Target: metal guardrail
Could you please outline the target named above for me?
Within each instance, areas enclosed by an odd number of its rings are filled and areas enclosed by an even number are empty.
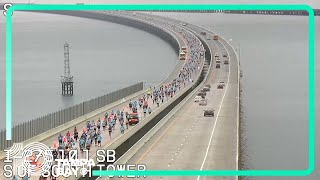
[[[12,140],[8,141],[6,139],[6,130],[0,130],[0,150],[3,150],[13,145],[13,142],[21,142],[38,135],[45,132],[62,125],[70,121],[100,108],[117,101],[128,96],[143,90],[144,86],[142,81],[138,83],[130,86],[110,93],[87,101],[81,103],[59,111],[51,113],[41,117],[16,125],[12,129]]]

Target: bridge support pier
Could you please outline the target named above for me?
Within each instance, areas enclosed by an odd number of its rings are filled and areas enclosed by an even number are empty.
[[[65,95],[73,95],[73,82],[62,82],[62,94]]]

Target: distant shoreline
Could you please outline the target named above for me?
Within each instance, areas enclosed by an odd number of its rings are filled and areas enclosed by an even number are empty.
[[[272,10],[274,11],[258,10],[243,11],[237,10],[231,10],[229,11],[219,10],[201,11],[203,10],[187,11],[161,11],[157,10],[152,12],[175,12],[194,13],[217,13],[236,14],[246,14],[265,15],[273,15],[292,16],[308,16],[308,14],[307,12],[302,10],[290,11],[278,10],[280,11]],[[314,11],[314,15],[316,16],[320,16],[320,9],[313,9]],[[5,3],[0,3],[0,10],[4,10],[3,6],[4,4]],[[11,3],[14,4],[26,4],[24,3]],[[33,3],[32,3],[30,4],[35,4]],[[81,4],[83,4],[82,2]]]

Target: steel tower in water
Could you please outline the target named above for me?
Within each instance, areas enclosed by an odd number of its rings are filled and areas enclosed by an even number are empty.
[[[62,91],[62,95],[73,95],[73,76],[71,76],[70,71],[69,54],[69,44],[66,42],[64,46],[64,58],[65,56],[64,65],[64,76],[61,76]]]

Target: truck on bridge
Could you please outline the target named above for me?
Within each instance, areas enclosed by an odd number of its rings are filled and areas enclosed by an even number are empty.
[[[218,40],[219,36],[216,34],[213,35],[213,40]]]

